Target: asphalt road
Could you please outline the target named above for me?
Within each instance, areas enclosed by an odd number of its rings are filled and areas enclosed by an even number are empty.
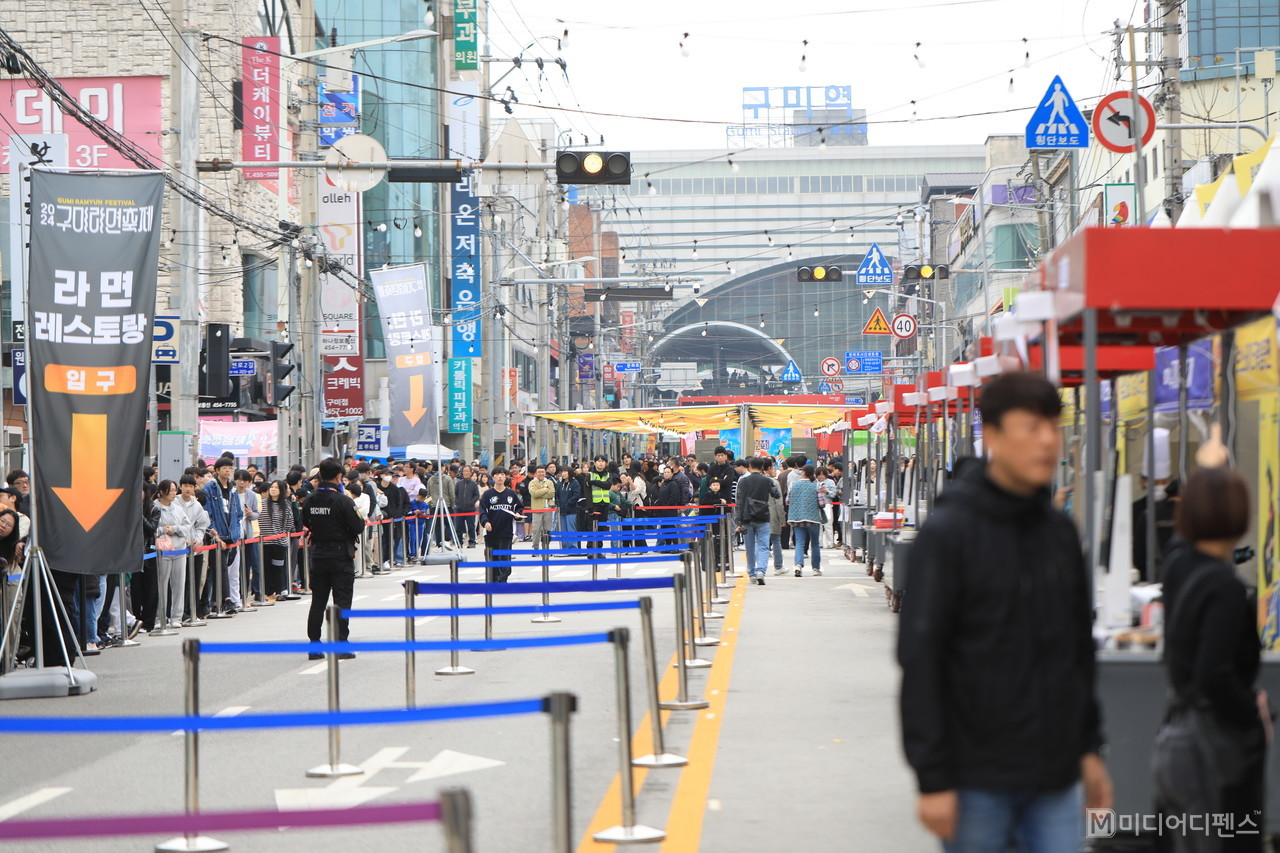
[[[912,782],[900,755],[895,701],[897,674],[890,651],[897,618],[886,610],[880,587],[829,550],[825,577],[771,577],[764,588],[739,584],[707,631],[724,643],[701,652],[714,666],[691,673],[691,694],[712,700],[708,710],[666,713],[667,749],[691,758],[688,768],[637,771],[639,821],[669,831],[662,853],[702,851],[852,850],[869,841],[884,852],[928,849],[929,841],[914,822]],[[326,731],[319,729],[214,732],[201,735],[201,807],[206,810],[341,807],[433,799],[442,786],[465,785],[474,800],[477,852],[551,850],[549,724],[544,714],[521,716],[389,726],[347,727],[342,732],[342,760],[365,767],[365,775],[339,780],[309,779],[304,771],[326,761]],[[447,652],[418,654],[419,706],[534,698],[559,690],[577,694],[580,707],[573,721],[574,825],[581,852],[611,850],[590,840],[590,831],[618,823],[618,754],[612,647],[589,645],[462,654],[476,675],[440,678],[432,671],[447,662]],[[183,737],[167,734],[4,735],[0,755],[0,819],[181,812],[183,803]],[[306,600],[279,604],[168,637],[143,637],[139,648],[109,650],[91,661],[101,686],[90,696],[6,703],[0,715],[180,715],[183,705],[182,636],[210,642],[303,640]],[[204,713],[232,714],[323,710],[326,694],[325,668],[297,655],[207,655],[201,661],[201,705]],[[238,851],[443,850],[439,827],[413,824],[367,828],[220,833]],[[560,624],[532,624],[527,616],[494,617],[496,638],[591,632],[631,626],[634,745],[638,755],[650,747],[637,616],[634,611],[565,613]],[[404,657],[390,653],[365,654],[341,667],[343,709],[404,707]],[[356,581],[356,608],[398,608],[404,578],[446,580],[442,568],[413,568]],[[653,592],[657,648],[665,698],[675,694],[675,639],[670,590]],[[7,850],[108,852],[149,850],[159,837],[11,845]],[[403,619],[354,621],[353,640],[403,639]],[[420,619],[418,639],[447,639],[448,619]],[[566,594],[557,603],[633,597],[636,593]],[[653,576],[657,568],[623,564],[623,576]],[[463,637],[481,637],[481,620],[463,621]],[[580,579],[581,569],[552,570],[553,579]]]

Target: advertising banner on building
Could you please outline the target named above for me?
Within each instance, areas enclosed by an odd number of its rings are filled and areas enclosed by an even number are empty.
[[[454,67],[456,71],[478,70],[478,0],[455,0],[454,10],[455,14],[454,23]]]
[[[62,168],[68,165],[68,137],[66,133],[46,134],[29,134],[8,136],[8,171],[10,192],[9,209],[10,234],[8,259],[21,259],[25,253],[25,247],[30,241],[28,230],[29,220],[25,213],[30,209],[30,183],[26,178],[31,168],[42,165],[47,167]],[[5,262],[4,277],[9,279],[12,296],[12,317],[19,322],[25,316],[26,272],[24,264]]]
[[[361,354],[361,305],[351,279],[360,277],[363,271],[362,226],[360,215],[360,194],[339,189],[323,173],[317,177],[317,224],[325,259],[338,262],[350,275],[331,274],[323,271],[319,277],[322,321],[321,353],[326,356],[349,356]]]
[[[1213,380],[1214,376],[1212,346],[1210,340],[1192,342],[1187,349],[1186,379],[1187,385],[1187,403],[1190,410],[1210,409],[1213,405]],[[1177,412],[1179,407],[1179,377],[1180,371],[1178,347],[1162,347],[1156,349],[1155,358],[1155,410],[1160,413]]]
[[[471,431],[473,419],[472,410],[472,383],[471,360],[466,358],[450,358],[448,361],[449,405],[448,433],[466,433]]]
[[[482,356],[480,298],[481,267],[480,246],[479,208],[472,190],[472,173],[466,173],[460,182],[451,186],[451,260],[450,269],[453,333],[451,354],[455,357],[470,357],[477,358]]]
[[[437,381],[429,296],[425,264],[371,270],[370,275],[380,315],[387,357],[390,404],[390,445],[438,444],[438,412],[435,407]]]
[[[360,78],[356,75],[349,75],[353,91],[347,92],[330,92],[325,85],[325,77],[319,77],[319,104],[318,115],[320,147],[325,148],[330,147],[343,137],[360,132],[360,107],[361,89]]]
[[[139,495],[147,424],[148,390],[165,176],[151,171],[128,175],[32,172],[29,280],[28,379],[32,421],[33,499],[40,508],[40,542],[53,568],[74,573],[114,574],[136,570],[143,525]]]
[[[460,81],[450,81],[449,91],[446,95],[447,101],[448,157],[471,161],[479,161],[483,159],[479,89],[479,83],[475,81]]]
[[[203,459],[216,459],[225,453],[230,453],[238,459],[247,459],[253,457],[271,457],[277,455],[277,421],[273,419],[253,422],[233,422],[212,418],[200,418],[199,452]]]
[[[248,162],[271,162],[280,160],[280,98],[281,84],[280,63],[281,41],[279,36],[255,36],[242,39],[242,141],[241,160]],[[271,167],[246,167],[241,169],[242,178],[249,180],[278,181],[280,169]]]
[[[1264,650],[1272,651],[1280,649],[1280,574],[1277,570],[1276,542],[1280,527],[1280,519],[1276,511],[1278,496],[1280,492],[1280,398],[1273,395],[1259,399],[1259,457],[1257,515],[1255,540],[1258,566],[1258,626]]]
[[[364,360],[361,355],[351,356],[326,356],[324,360],[326,367],[324,382],[324,404],[326,416],[336,418],[362,418],[364,414]]]

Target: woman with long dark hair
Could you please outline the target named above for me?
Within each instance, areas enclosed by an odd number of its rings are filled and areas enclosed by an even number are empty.
[[[270,483],[262,496],[262,507],[259,518],[260,534],[263,538],[263,556],[266,567],[265,575],[268,600],[291,600],[299,597],[290,594],[286,568],[289,545],[289,538],[269,538],[295,532],[294,515],[290,503],[289,488],[283,480],[277,480]]]

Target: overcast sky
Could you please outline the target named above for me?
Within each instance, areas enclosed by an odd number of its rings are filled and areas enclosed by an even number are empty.
[[[538,36],[569,34],[563,52],[570,80],[552,66],[542,76],[531,63],[510,75],[494,93],[511,83],[522,101],[646,117],[689,120],[693,123],[557,113],[516,105],[517,117],[555,116],[561,126],[590,134],[594,144],[603,133],[608,149],[727,148],[724,124],[742,121],[742,87],[851,85],[853,106],[868,110],[870,143],[876,145],[981,143],[991,133],[1021,133],[1055,74],[1061,75],[1074,98],[1089,103],[1114,89],[1110,37],[1102,33],[1117,19],[1140,26],[1146,0],[826,0],[781,3],[758,0],[645,0],[639,3],[604,0],[490,0],[490,27],[494,56],[514,56]],[[527,58],[560,56],[552,39],[522,51]],[[494,80],[511,66],[493,65]],[[959,119],[945,118],[976,113],[990,114]]]

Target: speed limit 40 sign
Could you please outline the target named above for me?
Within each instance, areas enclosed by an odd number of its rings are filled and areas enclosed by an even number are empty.
[[[905,314],[898,314],[893,319],[891,323],[891,328],[892,332],[896,337],[905,339],[915,336],[918,328],[918,324],[916,319],[913,315]]]

